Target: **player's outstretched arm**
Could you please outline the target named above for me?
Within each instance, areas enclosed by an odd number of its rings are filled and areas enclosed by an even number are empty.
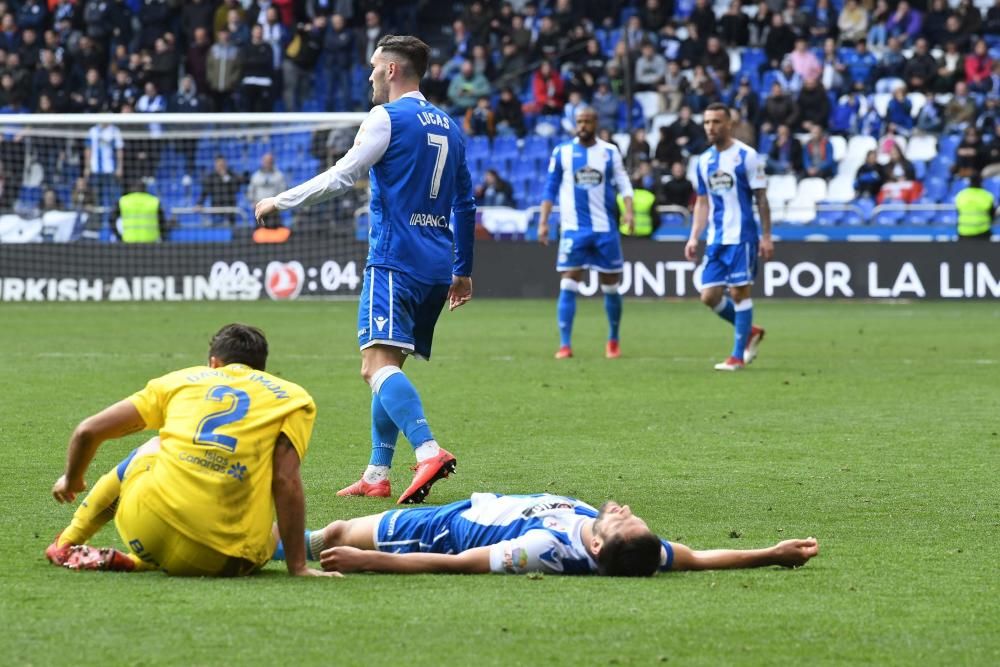
[[[490,547],[481,547],[454,554],[418,553],[397,554],[363,550],[342,546],[328,549],[321,553],[321,563],[324,570],[342,572],[373,572],[407,574],[428,573],[481,574],[490,573]]]
[[[77,494],[86,489],[84,476],[98,448],[103,442],[141,431],[147,426],[132,401],[125,399],[82,421],[75,429],[68,444],[66,467],[64,473],[53,486],[52,494],[56,501],[62,503],[73,502]]]
[[[382,106],[374,107],[359,129],[353,146],[334,166],[306,182],[285,191],[274,197],[261,199],[255,206],[255,218],[259,222],[266,216],[276,211],[293,209],[302,206],[312,205],[329,199],[353,187],[355,182],[383,157],[389,143],[391,128],[388,114]]]
[[[305,505],[300,472],[300,458],[288,437],[281,433],[275,445],[273,460],[272,493],[277,517],[278,530],[284,547],[286,563],[289,574],[296,576],[338,576],[336,572],[327,573],[311,569],[307,566],[304,535],[305,513]]]
[[[811,537],[806,539],[796,539],[786,540],[768,548],[748,550],[731,550],[727,549],[709,550],[694,550],[682,544],[671,543],[674,552],[673,571],[754,568],[775,565],[786,567],[798,567],[819,554],[818,540]]]

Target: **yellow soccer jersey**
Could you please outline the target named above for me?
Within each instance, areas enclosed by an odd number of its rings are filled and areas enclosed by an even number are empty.
[[[237,363],[216,369],[200,366],[180,370],[150,381],[144,389],[129,397],[150,429],[160,430],[161,446],[147,500],[151,510],[184,535],[222,553],[260,563],[268,560],[267,545],[273,519],[272,482],[274,445],[279,433],[284,433],[304,459],[317,411],[312,397],[298,385]]]

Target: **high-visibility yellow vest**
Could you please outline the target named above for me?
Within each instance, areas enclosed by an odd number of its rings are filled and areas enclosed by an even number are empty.
[[[119,201],[119,209],[121,214],[122,240],[126,243],[151,243],[160,241],[160,233],[158,216],[159,204],[158,198],[145,192],[134,192],[122,196]]]
[[[634,229],[632,236],[651,236],[653,229],[653,211],[655,204],[655,195],[647,190],[638,188],[633,191]],[[620,194],[616,197],[620,214],[625,213],[624,198]],[[620,233],[627,235],[631,235],[626,224],[620,223]]]
[[[985,189],[973,187],[969,187],[960,191],[955,198],[955,205],[958,212],[958,222],[957,229],[959,236],[975,236],[991,231],[992,216],[995,204],[993,195]]]

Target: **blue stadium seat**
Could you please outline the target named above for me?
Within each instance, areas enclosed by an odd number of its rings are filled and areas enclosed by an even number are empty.
[[[169,233],[169,241],[183,243],[228,243],[232,241],[232,231],[230,227],[205,227],[193,228],[189,227],[187,228],[176,228]]]
[[[485,136],[474,136],[468,138],[466,146],[467,159],[471,160],[475,159],[486,158],[490,152],[489,139]]]
[[[817,225],[829,226],[838,225],[844,220],[845,212],[841,210],[827,210],[819,209],[817,213],[815,221]],[[818,202],[822,204],[823,202]]]
[[[993,194],[994,198],[1000,201],[1000,177],[990,177],[992,178],[985,179],[983,183],[983,188],[987,190]]]
[[[911,163],[914,169],[914,173],[917,180],[922,181],[924,180],[927,174],[928,168],[928,163],[924,161],[920,160],[915,160]]]
[[[939,211],[936,215],[935,219],[940,225],[951,226],[957,224],[957,211],[954,209],[950,209],[946,211]]]
[[[511,136],[498,136],[494,141],[492,151],[492,159],[503,158],[513,158],[519,154],[519,150],[516,137]]]
[[[946,203],[953,202],[955,197],[959,191],[968,187],[970,182],[965,178],[955,178],[952,182],[946,199]]]
[[[775,135],[767,133],[762,133],[759,138],[759,144],[758,153],[765,156],[768,155],[775,141]]]
[[[957,135],[949,135],[943,134],[939,137],[938,144],[938,150],[939,156],[948,157],[953,164],[955,158],[958,145],[961,141],[961,137]]]
[[[931,176],[924,181],[924,198],[931,202],[940,202],[947,196],[948,188],[948,183],[946,179],[938,177]]]
[[[551,152],[551,146],[548,137],[544,137],[537,135],[531,135],[524,140],[524,154],[536,157],[541,156],[547,159]]]
[[[41,187],[22,186],[19,191],[18,200],[23,206],[31,208],[36,208],[40,205],[43,193]]]
[[[949,180],[951,175],[951,169],[955,162],[954,157],[939,154],[932,159],[928,165],[928,175]]]
[[[901,210],[888,210],[884,211],[881,211],[875,216],[874,223],[880,225],[895,226],[900,224],[905,216],[905,211]]]

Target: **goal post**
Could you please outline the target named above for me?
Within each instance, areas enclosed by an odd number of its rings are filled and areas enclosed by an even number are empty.
[[[299,184],[328,168],[351,147],[365,113],[171,114],[5,115],[0,124],[0,301],[27,300],[281,298],[356,294],[367,240],[366,217],[354,215],[369,204],[368,180],[360,181],[353,190],[315,206],[282,213],[273,219],[292,231],[285,243],[258,242],[283,239],[254,238],[253,205],[260,199]],[[155,196],[164,222],[153,222],[161,243],[123,243],[119,217],[121,196],[135,191]]]

